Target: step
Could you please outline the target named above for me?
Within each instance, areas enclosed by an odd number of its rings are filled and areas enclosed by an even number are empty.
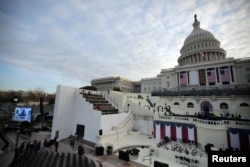
[[[108,101],[106,100],[90,100],[86,99],[87,102],[94,103],[108,103]]]
[[[93,105],[93,109],[96,110],[100,110],[99,107],[100,104],[101,106],[102,115],[111,114],[116,114],[118,113],[118,109],[117,109],[110,104],[102,95],[90,94],[85,94],[87,93],[83,94],[82,93],[83,98],[85,98],[87,102],[92,103]]]

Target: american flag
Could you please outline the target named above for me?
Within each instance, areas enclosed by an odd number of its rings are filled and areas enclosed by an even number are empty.
[[[206,55],[202,52],[200,52],[200,55],[203,57]]]
[[[221,67],[220,70],[221,82],[224,83],[229,83],[230,79],[229,71],[228,67]]]
[[[184,72],[180,72],[180,85],[185,86],[186,86],[187,78],[185,70]]]
[[[214,68],[210,68],[208,69],[207,70],[207,77],[208,83],[215,83],[216,79],[215,73],[215,69]]]

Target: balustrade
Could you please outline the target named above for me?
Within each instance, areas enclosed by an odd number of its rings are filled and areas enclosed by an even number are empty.
[[[170,120],[172,122],[186,122],[193,123],[204,124],[216,126],[232,125],[233,126],[250,126],[250,120],[242,120],[244,119],[238,120],[233,120],[227,119],[225,120],[220,118],[220,120],[201,119],[198,118],[193,116],[175,116],[155,115],[154,120],[161,119],[166,120]]]

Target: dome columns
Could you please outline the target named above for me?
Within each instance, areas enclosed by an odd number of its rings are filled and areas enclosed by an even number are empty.
[[[194,53],[190,55],[184,56],[180,59],[178,61],[180,65],[185,65],[199,63],[208,62],[224,60],[226,56],[225,53],[218,51],[206,51],[208,52],[204,52]]]

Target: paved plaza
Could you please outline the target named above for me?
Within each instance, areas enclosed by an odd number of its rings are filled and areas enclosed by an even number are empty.
[[[92,147],[84,143],[77,141],[75,143],[74,150],[70,145],[70,140],[69,138],[59,141],[58,153],[65,153],[78,154],[77,149],[80,144],[84,147],[85,156],[93,161],[97,164],[101,163],[103,167],[121,167],[125,166],[134,167],[154,167],[154,161],[157,161],[167,163],[171,167],[186,166],[188,165],[184,163],[180,164],[180,159],[175,158],[182,156],[194,160],[199,160],[199,164],[195,164],[191,166],[206,166],[207,159],[207,155],[204,155],[200,158],[199,155],[194,156],[190,155],[186,155],[182,153],[171,151],[171,142],[163,148],[156,146],[159,141],[151,137],[143,135],[129,135],[111,143],[114,149],[114,155],[103,155],[97,156],[95,153],[95,147]],[[130,161],[126,161],[119,159],[118,151],[123,149],[136,147],[139,151],[139,156],[135,158],[131,157]],[[19,145],[23,141],[41,140],[42,144],[45,139],[50,140],[50,132],[44,131],[38,132],[33,132],[30,138],[27,138],[23,136],[20,136]],[[11,162],[14,157],[14,149],[13,149],[7,153],[0,156],[0,163],[2,167],[7,167]],[[12,132],[7,134],[7,138],[15,143],[16,137],[16,132]],[[53,145],[47,148],[43,148],[43,143],[41,149],[44,149],[49,152],[55,152],[55,146]],[[139,147],[140,145],[149,146],[144,148],[143,147]],[[184,147],[188,147],[187,145],[183,145]]]

